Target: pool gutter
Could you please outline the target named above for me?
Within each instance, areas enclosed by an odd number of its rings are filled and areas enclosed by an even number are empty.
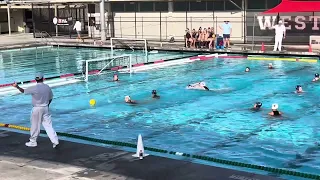
[[[149,50],[167,51],[176,52],[187,52],[208,53],[226,53],[231,54],[252,55],[259,55],[276,56],[285,57],[290,56],[311,57],[320,57],[320,53],[308,52],[291,52],[287,51],[277,52],[271,51],[249,50],[241,50],[243,49],[235,50],[225,49],[221,50],[213,49],[200,49],[194,48],[194,49],[182,47],[181,48],[173,47],[163,47],[149,46]],[[112,47],[108,44],[109,45],[99,45],[87,44],[65,43],[59,43],[59,47],[66,47],[87,48],[96,48],[105,49],[109,49]],[[114,49],[124,49],[129,50],[131,49],[125,46],[121,46],[117,45],[118,46],[114,46]],[[138,50],[143,50],[143,48],[139,47],[133,47]],[[58,45],[52,44],[53,46],[57,46]]]

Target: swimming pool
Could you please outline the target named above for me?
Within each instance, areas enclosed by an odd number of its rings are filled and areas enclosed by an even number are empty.
[[[14,81],[21,82],[33,79],[33,74],[38,71],[46,71],[46,76],[49,77],[57,76],[68,73],[78,73],[83,71],[82,65],[84,60],[100,58],[106,58],[111,56],[111,51],[107,49],[91,48],[90,49],[84,48],[80,49],[76,48],[64,48],[42,47],[38,47],[36,48],[27,48],[19,50],[8,50],[0,51],[0,84],[10,83]],[[132,54],[132,64],[151,62],[162,59],[164,60],[169,59],[187,57],[198,53],[161,52],[163,53],[149,54],[147,59],[142,51],[129,51],[121,49],[117,49],[113,52],[115,56],[126,54]]]
[[[319,97],[320,83],[310,83],[314,73],[320,71],[318,64],[277,61],[272,61],[276,69],[268,70],[267,66],[270,61],[253,61],[237,59],[216,59],[208,61],[201,61],[159,69],[155,69],[134,74],[120,74],[120,82],[116,83],[112,82],[110,75],[102,75],[88,82],[53,88],[55,97],[51,109],[56,130],[60,132],[65,132],[104,139],[136,143],[137,134],[142,134],[146,146],[182,152],[212,156],[219,158],[275,167],[292,169],[292,170],[317,174],[320,169],[320,147],[316,144],[320,139],[319,104]],[[0,107],[3,111],[2,118],[7,123],[29,126],[30,96],[19,96],[0,97]],[[204,80],[212,91],[185,90],[186,85]],[[47,66],[35,63],[30,59],[31,64],[28,72],[48,70],[44,74],[58,74],[58,70],[50,70]],[[271,118],[266,114],[270,111],[272,103],[278,103],[280,110],[285,113],[283,119]],[[76,61],[72,55],[66,63],[71,68],[60,68],[59,72],[69,73],[76,69]],[[126,94],[141,103],[133,106],[122,103]],[[22,71],[7,69],[3,71],[14,77],[25,78]],[[249,110],[257,100],[263,103],[262,110],[258,112],[253,112]],[[302,85],[306,93],[299,95],[293,93],[297,84]],[[150,97],[153,89],[157,90],[162,99],[152,101]],[[96,108],[90,108],[89,99],[96,99],[97,103]],[[43,62],[54,62],[55,56],[44,58]],[[71,52],[81,51],[85,52],[94,50],[88,49],[75,49]],[[251,68],[251,73],[243,73],[246,66]],[[28,74],[27,80],[32,79],[33,74]]]

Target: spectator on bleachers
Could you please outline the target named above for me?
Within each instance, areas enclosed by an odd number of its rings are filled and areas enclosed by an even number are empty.
[[[207,47],[208,37],[208,31],[205,27],[204,29],[204,37],[203,48],[206,48]]]
[[[203,48],[205,41],[205,31],[203,31],[206,29],[201,30],[201,35],[200,44],[200,48]]]
[[[186,32],[185,39],[185,41],[186,47],[190,47],[193,42],[192,37],[188,28],[184,31]]]
[[[193,42],[192,43],[192,47],[196,47],[197,35],[196,37],[197,33],[195,29],[193,29],[191,35]]]
[[[189,28],[186,29],[185,40],[186,47],[193,48],[205,48],[214,49],[216,46],[215,41],[216,43],[216,38],[219,36],[216,36],[214,28],[212,27],[205,28],[199,27],[198,31],[197,32],[194,28],[191,33],[189,30]],[[221,46],[223,46],[222,44]]]
[[[200,48],[201,36],[201,32],[200,27],[196,34],[195,39],[196,39],[195,46],[196,48]]]
[[[209,49],[213,49],[214,48],[215,38],[214,28],[212,26],[211,30],[209,26],[210,31],[209,32],[208,40],[209,42],[209,46],[208,44]]]

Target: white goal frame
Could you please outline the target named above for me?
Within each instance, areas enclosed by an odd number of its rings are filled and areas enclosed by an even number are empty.
[[[132,55],[130,54],[128,55],[124,54],[126,55],[115,56],[103,58],[90,59],[85,61],[85,67],[86,65],[85,74],[85,81],[88,82],[89,72],[89,63],[91,62],[104,61],[110,59],[110,63],[109,61],[97,74],[101,74],[101,72],[109,66],[112,62],[118,58],[127,57],[129,58],[129,67],[126,68],[129,68],[129,72],[131,75],[132,69]]]
[[[144,42],[144,46],[145,56],[148,56],[147,44],[147,40],[145,39],[129,38],[112,38],[110,39],[111,45],[111,53],[113,57],[114,50],[113,43],[114,45],[113,40],[121,40],[136,41],[142,41]],[[129,47],[132,49],[134,48]]]

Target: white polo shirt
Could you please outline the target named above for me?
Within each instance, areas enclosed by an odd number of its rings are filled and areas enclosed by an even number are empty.
[[[34,86],[32,86],[25,89],[24,94],[31,94],[32,96],[32,105],[35,107],[45,107],[49,105],[49,101],[53,98],[53,94],[51,88],[46,84],[42,83],[38,83]]]
[[[81,31],[81,22],[80,21],[76,21],[76,22],[73,29],[75,29],[77,31]]]
[[[284,33],[286,30],[285,26],[283,25],[276,25],[275,27],[274,25],[275,32],[275,36],[282,37],[283,37]]]

